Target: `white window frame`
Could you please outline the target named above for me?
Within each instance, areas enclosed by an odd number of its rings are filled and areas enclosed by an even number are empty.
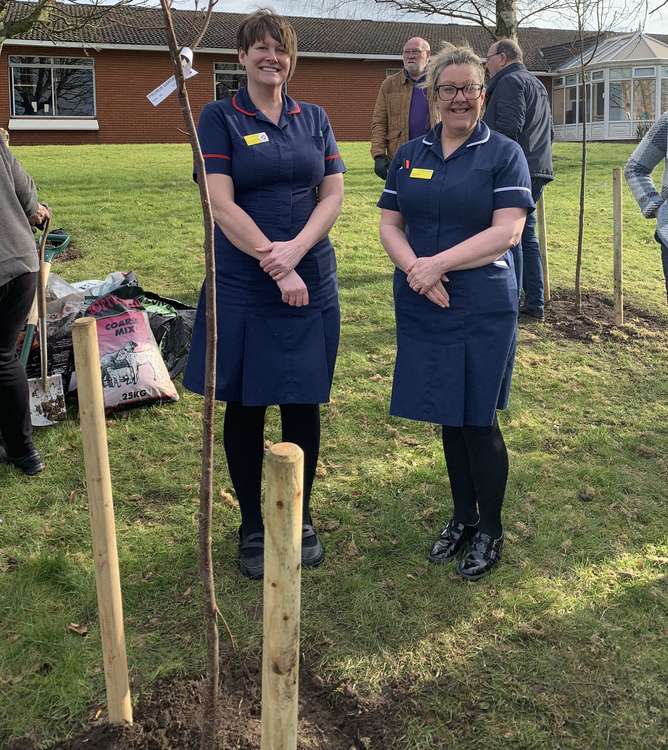
[[[76,124],[89,122],[94,123],[95,127],[83,125],[83,129],[98,129],[96,118],[97,114],[95,61],[91,58],[81,58],[59,57],[36,55],[10,55],[8,61],[10,72],[9,90],[10,102],[10,129],[34,129],[18,126],[21,120],[30,120],[34,125],[49,120],[55,121],[63,126],[63,129],[77,129]],[[89,70],[92,74],[93,102],[93,113],[89,115],[68,115],[29,113],[15,114],[14,109],[15,104],[14,89],[14,68],[48,68],[51,72],[51,88],[52,100],[55,108],[57,100],[55,88],[55,71],[67,69]],[[72,59],[85,61],[85,64],[77,64],[71,63],[63,64],[58,61]],[[20,62],[34,58],[50,60],[47,63]],[[55,129],[51,126],[41,127],[37,125],[35,129]]]

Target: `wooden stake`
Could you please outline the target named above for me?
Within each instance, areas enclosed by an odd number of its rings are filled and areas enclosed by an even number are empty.
[[[621,168],[617,167],[613,169],[613,241],[614,263],[614,307],[615,325],[624,325],[623,294],[623,237],[622,172]]]
[[[96,579],[98,605],[109,719],[111,723],[132,723],[132,709],[127,667],[122,604],[111,481],[109,464],[99,350],[95,319],[84,318],[76,321],[73,327],[73,338],[81,430],[82,434]]]
[[[545,210],[544,197],[544,192],[539,199],[536,207],[537,215],[538,235],[541,258],[544,280],[544,300],[546,304],[551,300],[549,269],[547,239]]]
[[[296,445],[289,443],[278,443],[270,449],[266,463],[264,587],[264,631],[262,685],[262,727],[261,750],[295,750],[297,746],[301,564],[301,549],[303,486],[303,451]]]

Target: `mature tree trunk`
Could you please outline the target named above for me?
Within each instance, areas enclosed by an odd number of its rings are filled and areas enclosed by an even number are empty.
[[[207,668],[208,679],[202,718],[202,733],[200,746],[202,750],[214,750],[217,746],[216,738],[219,679],[219,634],[217,620],[219,613],[215,595],[212,554],[213,459],[217,333],[214,238],[214,221],[205,173],[205,167],[186,87],[171,11],[171,0],[161,0],[167,35],[168,44],[177,82],[177,93],[192,150],[197,173],[204,224],[205,240],[204,244],[206,275],[206,325],[207,331],[202,446],[202,471],[200,485],[199,529],[200,573],[204,590],[204,605],[207,629]],[[200,34],[195,47],[204,34],[204,28]],[[213,6],[210,0],[208,17]]]
[[[497,39],[504,38],[509,38],[517,41],[518,20],[517,19],[517,0],[496,0],[496,28],[495,33]]]

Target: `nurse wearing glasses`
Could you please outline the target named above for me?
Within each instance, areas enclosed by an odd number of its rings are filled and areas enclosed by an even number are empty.
[[[431,547],[428,560],[439,564],[458,558],[457,573],[472,581],[486,575],[500,560],[503,543],[501,513],[508,473],[508,455],[495,412],[507,406],[514,357],[518,296],[510,248],[519,241],[528,211],[534,208],[526,159],[517,143],[489,129],[480,119],[484,98],[484,73],[480,60],[468,47],[445,49],[431,60],[426,83],[428,95],[440,112],[441,122],[425,136],[402,145],[392,162],[381,198],[381,242],[395,265],[394,286],[397,338],[397,354],[390,411],[392,415],[440,424],[454,507],[450,518]]]

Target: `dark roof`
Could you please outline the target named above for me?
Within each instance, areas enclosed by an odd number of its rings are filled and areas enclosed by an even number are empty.
[[[407,38],[417,35],[428,40],[433,50],[438,49],[442,40],[458,44],[466,40],[480,56],[485,54],[492,40],[490,34],[480,26],[473,25],[316,18],[310,17],[289,17],[297,32],[300,51],[313,53],[388,56],[398,56]],[[129,6],[110,7],[74,4],[58,6],[60,13],[71,21],[57,33],[38,26],[19,38],[29,40],[85,43],[93,47],[97,44],[156,46],[166,45],[161,9]],[[519,42],[524,52],[525,64],[532,71],[549,71],[571,57],[576,34],[574,30],[531,28],[519,29]],[[236,29],[245,14],[214,12],[208,29],[200,47],[206,49],[235,49]],[[202,21],[202,12],[175,10],[174,21],[179,43],[186,44],[192,42]],[[9,18],[23,15],[31,8],[29,3],[13,2]]]

